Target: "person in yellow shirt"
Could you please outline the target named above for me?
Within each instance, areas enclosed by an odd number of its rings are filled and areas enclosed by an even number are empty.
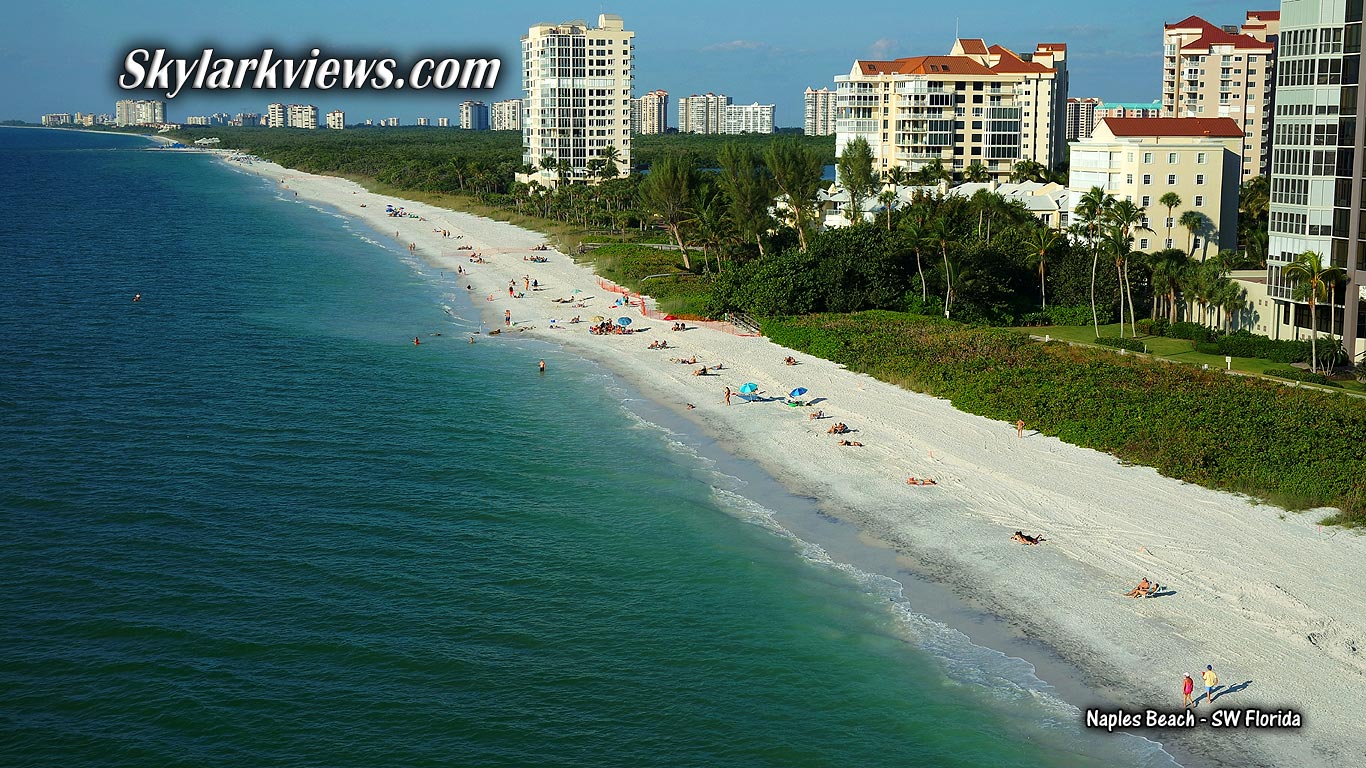
[[[1218,685],[1219,681],[1217,675],[1213,672],[1212,665],[1207,665],[1206,670],[1201,673],[1206,691],[1206,700],[1212,704],[1212,695],[1214,687]],[[1198,699],[1196,703],[1198,706]]]

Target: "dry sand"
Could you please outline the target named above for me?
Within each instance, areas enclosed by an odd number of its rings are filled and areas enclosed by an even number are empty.
[[[1235,495],[1196,487],[1029,430],[1019,440],[1014,426],[957,411],[946,401],[904,390],[773,344],[708,325],[674,333],[667,323],[615,308],[591,271],[556,251],[531,252],[544,236],[508,224],[365,191],[354,182],[305,174],[258,161],[244,168],[282,183],[304,199],[333,206],[416,250],[443,269],[466,268],[474,299],[491,327],[500,327],[505,309],[528,331],[605,365],[664,403],[696,405],[686,414],[741,455],[756,460],[793,491],[820,499],[828,511],[902,552],[907,568],[943,582],[1051,648],[1080,671],[1096,698],[1073,704],[1180,709],[1182,673],[1197,674],[1211,663],[1227,690],[1213,708],[1295,710],[1305,723],[1294,731],[1192,729],[1144,732],[1197,764],[1366,766],[1366,537],[1316,524],[1322,512],[1294,514]],[[809,408],[789,408],[780,401],[722,404],[723,389],[752,381],[774,397],[802,385],[820,402]],[[631,316],[642,333],[602,337],[589,335],[586,323],[552,330],[549,320],[574,316]],[[825,430],[836,421],[846,422],[864,447],[841,447]],[[1143,600],[1124,597],[1144,575],[1162,585],[1162,596]],[[698,377],[670,358],[695,355],[700,364],[725,366],[717,375]],[[593,299],[580,309],[552,302],[578,288]],[[1021,546],[1009,538],[1016,529],[1047,537],[1041,546]],[[386,217],[385,204],[401,206],[426,220]],[[482,252],[487,264],[469,264],[465,243]],[[909,476],[935,478],[935,487],[908,487]],[[523,276],[534,276],[545,290],[525,291]],[[513,279],[526,298],[509,299],[507,285]],[[812,422],[807,415],[818,408],[833,418]],[[549,255],[549,264],[524,262],[527,255]],[[646,348],[656,338],[669,341],[667,351]],[[789,353],[801,361],[794,367],[782,362]]]

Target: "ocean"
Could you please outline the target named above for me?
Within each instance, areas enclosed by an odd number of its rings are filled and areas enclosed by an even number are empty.
[[[153,150],[143,138],[0,127],[0,253],[8,295],[0,306],[0,528],[5,619],[0,625],[0,763],[19,766],[1165,766],[1172,758],[1143,738],[1082,732],[1079,715],[1021,660],[974,644],[962,633],[920,613],[896,580],[831,556],[830,543],[783,522],[815,511],[594,363],[532,338],[465,342],[480,320],[450,276],[339,213],[284,197],[275,185],[201,154]]]

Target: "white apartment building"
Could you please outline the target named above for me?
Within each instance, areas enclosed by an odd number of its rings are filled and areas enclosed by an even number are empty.
[[[1282,276],[1284,265],[1306,251],[1317,252],[1326,262],[1346,270],[1347,281],[1334,292],[1330,323],[1326,306],[1321,310],[1320,325],[1343,339],[1343,346],[1360,363],[1366,352],[1366,248],[1363,244],[1363,165],[1366,161],[1366,99],[1359,98],[1358,69],[1363,16],[1361,3],[1336,0],[1284,0],[1281,9],[1274,128],[1272,147],[1267,293],[1276,303],[1278,338],[1307,338],[1313,323],[1306,304],[1293,302],[1293,286]]]
[[[595,28],[582,21],[533,25],[522,39],[525,100],[523,119],[523,162],[533,168],[531,173],[517,175],[520,182],[535,180],[544,185],[555,186],[560,178],[556,170],[541,168],[541,162],[568,161],[568,179],[588,181],[588,160],[599,158],[607,147],[615,148],[618,158],[616,165],[623,176],[631,167],[630,103],[633,79],[632,31],[626,30],[620,16],[602,13]]]
[[[466,100],[460,104],[459,113],[459,125],[462,130],[489,130],[489,110],[488,105],[481,101]]]
[[[419,117],[416,124],[419,126],[430,126],[430,119],[426,117]]]
[[[1066,136],[1068,141],[1074,141],[1080,138],[1088,138],[1095,127],[1097,109],[1101,104],[1101,100],[1096,98],[1074,98],[1068,97],[1066,111]]]
[[[804,92],[804,135],[834,135],[836,131],[836,91],[826,88],[817,90],[807,87]]]
[[[287,126],[287,117],[286,106],[282,103],[272,103],[267,106],[265,121],[266,128],[281,128]]]
[[[165,105],[163,101],[157,100],[134,100],[130,99],[116,101],[115,126],[152,125],[165,123]]]
[[[53,113],[43,115],[41,119],[41,124],[46,127],[54,127],[58,126],[69,125],[73,123],[72,115],[68,113]]]
[[[341,110],[332,110],[327,113],[326,118],[326,125],[328,129],[335,130],[343,130],[345,127],[345,113]]]
[[[318,109],[315,105],[301,104],[290,104],[287,110],[287,127],[312,130],[318,128]]]
[[[185,119],[185,124],[191,126],[206,126],[210,125],[210,118],[207,116],[187,116]]]
[[[724,120],[724,109],[731,104],[731,98],[727,96],[708,92],[702,95],[695,94],[678,99],[678,133],[720,134]]]
[[[1093,187],[1099,187],[1120,200],[1129,200],[1147,209],[1146,225],[1152,232],[1137,232],[1135,250],[1150,251],[1171,247],[1191,250],[1202,258],[1236,246],[1241,157],[1243,130],[1231,118],[1102,118],[1089,138],[1071,142],[1069,193],[1074,204]],[[1193,237],[1176,222],[1184,211],[1194,211],[1206,217],[1206,226]],[[1158,200],[1169,191],[1177,194],[1183,203],[1169,216]]]
[[[749,105],[726,105],[723,110],[721,127],[719,132],[723,134],[738,134],[747,133],[770,134],[774,133],[774,122],[775,104],[762,105],[757,102]]]
[[[493,103],[490,112],[490,128],[495,131],[522,131],[522,99],[510,99]]]
[[[449,117],[437,117],[437,127],[450,127],[450,121]]]
[[[1168,117],[1230,117],[1244,129],[1242,177],[1249,178],[1266,173],[1269,167],[1276,66],[1275,55],[1280,13],[1275,11],[1249,11],[1242,27],[1218,27],[1197,16],[1191,16],[1177,23],[1164,25],[1162,115]]]
[[[973,163],[980,163],[996,178],[1008,177],[1015,163],[1030,159],[1052,170],[1065,156],[1067,72],[1065,44],[1039,44],[1032,54],[1020,55],[1000,45],[987,46],[982,39],[959,39],[948,55],[911,57],[887,61],[856,60],[848,75],[835,76],[837,100],[836,153],[857,137],[865,139],[873,150],[876,172],[900,166],[913,171],[935,159],[957,174]]]
[[[664,134],[667,130],[668,92],[660,89],[646,93],[641,97],[631,99],[631,128],[633,134]]]

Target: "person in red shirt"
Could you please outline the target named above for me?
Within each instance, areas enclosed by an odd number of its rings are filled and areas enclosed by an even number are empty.
[[[1182,687],[1183,695],[1183,704],[1185,708],[1189,708],[1192,704],[1192,696],[1194,685],[1193,679],[1189,673],[1185,673]]]

